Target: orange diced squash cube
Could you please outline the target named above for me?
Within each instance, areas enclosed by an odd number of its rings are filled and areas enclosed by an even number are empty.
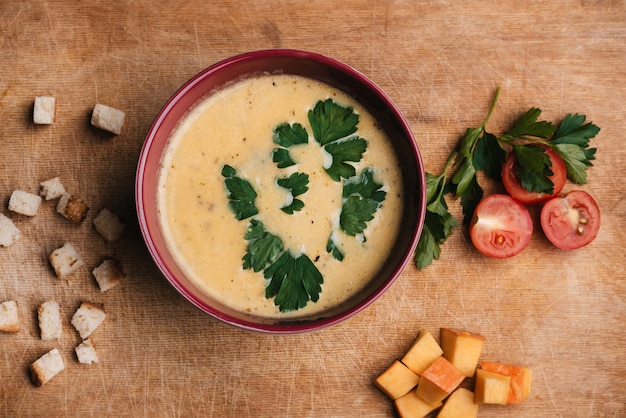
[[[475,394],[474,402],[478,404],[494,404],[505,405],[507,402],[511,377],[481,369],[476,369]]]
[[[416,391],[419,396],[428,403],[433,404],[440,402],[453,392],[461,383],[466,376],[462,373],[447,360],[443,357],[439,357],[424,371],[421,377]]]
[[[531,374],[529,369],[518,366],[491,362],[480,362],[481,369],[512,377],[511,378],[507,402],[507,404],[521,404],[526,398],[530,389],[530,384]],[[529,388],[525,391],[526,386]]]
[[[441,406],[441,402],[434,404],[430,404],[418,396],[415,389],[410,391],[410,392],[394,401],[394,405],[397,413],[400,418],[422,418],[428,415],[428,414]]]
[[[385,371],[374,380],[374,384],[390,398],[394,400],[399,398],[406,394],[418,384],[419,376],[417,375],[402,363],[396,359]]]
[[[448,328],[440,328],[440,342],[444,357],[449,361],[467,377],[472,377],[475,372],[485,340],[484,336],[466,331]]]
[[[445,402],[442,409],[438,413],[437,418],[476,418],[478,415],[478,404],[474,403],[474,393],[466,388],[460,387],[455,390]]]
[[[422,330],[417,338],[407,351],[401,361],[414,372],[419,375],[438,358],[443,354],[443,351],[431,333],[426,330]]]

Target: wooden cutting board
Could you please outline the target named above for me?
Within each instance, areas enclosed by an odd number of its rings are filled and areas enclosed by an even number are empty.
[[[3,212],[22,230],[22,238],[9,248],[0,248],[0,300],[18,299],[22,326],[18,334],[0,334],[0,416],[293,417],[393,416],[393,404],[371,384],[373,379],[405,351],[422,328],[438,335],[439,326],[456,327],[482,333],[487,338],[482,358],[528,366],[534,370],[533,391],[525,404],[513,407],[480,406],[480,417],[601,417],[626,415],[626,285],[623,270],[626,239],[622,173],[626,167],[623,129],[626,114],[626,4],[622,1],[543,2],[437,1],[422,2],[353,0],[303,3],[292,1],[77,2],[6,1],[0,8],[0,136],[1,140],[0,191]],[[405,114],[417,138],[427,171],[438,172],[460,135],[483,120],[496,86],[502,86],[502,95],[488,128],[498,134],[530,106],[542,107],[544,119],[558,121],[570,112],[582,113],[603,129],[593,143],[599,149],[585,189],[597,199],[602,212],[602,229],[591,246],[567,253],[553,248],[537,229],[525,253],[503,262],[482,257],[473,248],[464,229],[458,228],[443,248],[441,259],[421,272],[411,264],[389,291],[368,309],[348,321],[319,332],[285,336],[266,335],[236,329],[200,313],[170,287],[152,262],[137,228],[134,205],[134,174],[142,143],[152,121],[169,96],[190,77],[207,66],[235,54],[265,48],[296,48],[322,53],[357,68],[383,88]],[[92,208],[83,224],[76,226],[57,215],[53,203],[45,201],[34,219],[7,212],[7,200],[14,189],[37,192],[40,181],[59,175],[67,189]],[[68,321],[83,300],[103,304],[109,316],[93,336],[101,362],[90,366],[77,363],[73,350],[80,340]],[[84,257],[86,266],[66,282],[55,278],[46,258],[50,252],[69,240]],[[36,389],[28,380],[27,365],[55,346],[65,358],[66,369],[45,386]],[[59,342],[40,341],[35,308],[45,300],[57,300],[61,306],[65,330]],[[120,136],[105,135],[89,126],[89,115],[97,102],[123,110],[127,117]],[[106,255],[120,258],[128,277],[120,286],[101,294],[90,272]],[[92,220],[102,207],[114,211],[129,225],[121,241],[106,244],[93,229]],[[56,122],[49,126],[33,126],[31,113],[35,95],[51,95],[57,98]],[[457,202],[450,202],[456,215],[461,215]]]

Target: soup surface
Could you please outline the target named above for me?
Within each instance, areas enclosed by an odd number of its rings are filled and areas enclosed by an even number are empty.
[[[365,286],[383,265],[397,237],[402,215],[403,195],[401,173],[393,147],[372,116],[360,105],[342,91],[312,79],[288,75],[266,75],[239,81],[226,87],[196,105],[172,134],[163,156],[159,177],[158,201],[160,226],[178,265],[192,281],[207,294],[238,310],[265,317],[298,317],[322,312],[345,300]],[[281,249],[295,259],[306,256],[323,281],[319,286],[321,291],[294,309],[285,309],[277,297],[265,293],[274,278],[267,276],[268,269],[244,268],[243,258],[251,249],[252,240],[246,235],[253,223],[262,225],[265,230],[282,243]],[[351,179],[331,178],[332,167],[342,156],[340,144],[335,150],[316,141],[309,113],[325,104],[358,116],[357,131],[332,143],[339,144],[360,138],[365,140],[366,148],[359,158],[343,158],[343,166],[352,166],[355,174]],[[347,183],[377,185],[377,199],[356,194],[350,201],[374,209],[372,219],[364,218],[363,229],[346,233],[342,225],[353,221],[346,206],[345,187]],[[256,193],[253,204],[257,214],[239,220],[231,207],[238,191],[229,189],[226,182],[227,177],[243,180]],[[281,125],[293,132],[296,126],[303,128],[307,135],[306,143],[286,144],[277,140],[276,128]],[[277,181],[288,178],[293,174],[305,174],[309,177],[304,191]],[[279,162],[286,153],[294,164],[281,168]],[[295,279],[291,286],[302,290],[299,276],[283,280]],[[352,205],[353,213],[360,217],[359,205]],[[280,299],[288,298],[294,292],[284,291]],[[226,166],[231,174],[223,174]],[[301,207],[293,206],[297,199]]]

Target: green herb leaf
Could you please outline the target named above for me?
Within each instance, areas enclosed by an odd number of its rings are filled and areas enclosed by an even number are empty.
[[[590,165],[591,167],[590,159],[595,158],[592,152],[589,156],[589,151],[593,151],[595,154],[595,149],[586,150],[575,144],[557,144],[553,146],[565,163],[567,170],[567,176],[570,181],[577,184],[587,184],[587,170]]]
[[[486,176],[497,181],[501,180],[502,165],[503,165],[506,159],[506,152],[500,144],[496,136],[485,131],[478,142],[473,157],[473,162],[477,171],[483,171]]]
[[[308,143],[308,134],[303,126],[297,123],[291,125],[287,123],[282,123],[274,128],[274,134],[273,139],[274,143],[281,145],[284,148],[275,148],[272,152],[272,161],[277,163],[278,168],[284,168],[297,164],[291,159],[288,148],[294,145],[304,144]]]
[[[463,225],[469,225],[475,211],[476,207],[480,201],[483,197],[484,192],[477,180],[476,175],[470,183],[465,191],[461,196],[461,204],[464,217],[463,218]]]
[[[333,258],[334,258],[339,261],[341,261],[344,259],[345,255],[344,253],[335,242],[333,239],[332,235],[328,238],[326,249],[327,252],[332,254]]]
[[[375,182],[374,177],[374,170],[369,167],[363,170],[360,176],[356,176],[348,179],[344,182],[343,191],[343,197],[346,198],[354,194],[360,195],[364,198],[368,198],[380,203],[386,198],[386,192],[380,189],[384,186],[383,185]]]
[[[331,98],[317,103],[313,109],[308,112],[308,117],[313,133],[315,140],[323,146],[337,140],[348,136],[356,132],[359,119],[359,115],[355,113],[352,107],[343,107],[334,102]]]
[[[356,162],[360,161],[367,147],[367,141],[357,136],[354,136],[345,140],[328,144],[324,148],[332,157],[332,162],[330,167],[325,169],[328,174],[334,181],[338,181],[342,178],[346,179],[354,176],[356,172],[355,167],[347,162]]]
[[[295,165],[297,163],[292,160],[290,155],[288,149],[282,148],[275,148],[272,152],[272,161],[276,163],[278,168],[284,168]]]
[[[257,196],[257,194],[251,184],[247,180],[236,177],[236,170],[232,167],[228,165],[224,165],[222,169],[222,174],[225,178],[224,182],[229,200],[229,206],[238,220],[242,220],[258,214],[258,211],[254,203]]]
[[[446,211],[443,214],[427,211],[425,215],[425,222],[423,228],[414,256],[414,261],[418,269],[422,270],[433,262],[433,260],[438,260],[441,253],[441,246],[452,232],[454,227],[457,225],[455,218],[448,212],[446,207]],[[444,202],[440,207],[446,206]]]
[[[554,184],[548,177],[553,175],[550,158],[543,148],[532,145],[513,145],[513,151],[516,159],[520,176],[520,183],[527,191],[534,192],[552,194],[554,190]]]
[[[286,312],[296,310],[305,307],[309,300],[315,302],[319,299],[323,277],[310,259],[304,253],[295,258],[287,251],[282,254],[277,260],[264,271],[264,277],[269,280],[265,293],[266,298],[275,297],[274,304],[278,306],[281,312]]]
[[[286,178],[282,178],[277,180],[278,185],[289,190],[293,199],[290,204],[281,208],[282,211],[288,214],[292,214],[296,211],[301,210],[304,206],[304,202],[294,197],[304,194],[308,189],[309,178],[308,174],[295,172]]]
[[[308,134],[305,128],[301,124],[297,123],[291,125],[285,122],[280,124],[274,128],[274,143],[278,144],[284,148],[288,148],[295,145],[308,143]]]
[[[534,107],[530,109],[517,120],[513,126],[504,136],[506,138],[521,138],[527,136],[542,138],[546,139],[551,137],[557,128],[551,123],[546,121],[542,121],[536,122],[541,113],[541,109]]]
[[[351,195],[343,203],[340,216],[340,227],[347,235],[354,236],[363,232],[366,228],[366,222],[372,220],[377,209],[378,209],[379,203],[371,199],[362,198],[357,195]]]
[[[452,179],[452,183],[456,186],[456,195],[460,196],[464,194],[476,176],[476,169],[473,163],[472,158],[464,158],[463,162],[454,175]]]
[[[275,261],[279,255],[283,250],[283,244],[280,238],[266,231],[262,222],[255,219],[251,219],[244,237],[248,242],[246,253],[243,258],[243,268],[248,269],[252,268],[254,272],[258,272],[264,269]]]
[[[594,137],[599,133],[600,128],[590,122],[585,124],[586,115],[568,114],[561,123],[554,137],[550,143],[563,159],[566,165],[568,177],[572,182],[579,184],[585,184],[587,181],[587,169],[592,165],[591,161],[595,159],[596,148],[589,148],[589,139]]]

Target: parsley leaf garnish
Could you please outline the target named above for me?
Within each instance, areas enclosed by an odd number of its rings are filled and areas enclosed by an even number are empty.
[[[348,137],[356,132],[359,120],[359,116],[352,107],[344,107],[336,103],[331,99],[318,102],[308,113],[308,117],[314,138],[332,158],[331,166],[325,170],[334,181],[338,181],[342,178],[346,179],[355,175],[356,170],[349,162],[359,162],[367,147],[367,141],[359,136]]]
[[[355,113],[352,107],[343,107],[334,102],[331,98],[326,100],[318,102],[313,109],[308,112],[308,117],[313,133],[315,140],[323,146],[337,140],[348,136],[356,132],[359,119],[359,115]]]
[[[308,134],[304,127],[297,123],[291,125],[287,123],[283,123],[274,128],[274,132],[273,141],[283,148],[275,148],[272,152],[272,160],[276,163],[279,168],[285,168],[296,164],[291,158],[289,154],[288,148],[294,145],[304,144],[308,143]]]
[[[364,231],[366,227],[366,222],[372,220],[378,207],[378,202],[371,199],[366,199],[356,195],[352,195],[346,199],[342,206],[340,217],[340,225],[343,231],[348,235],[354,236]]]
[[[306,255],[302,254],[295,257],[288,251],[284,251],[284,245],[278,236],[274,235],[267,231],[261,221],[252,218],[244,237],[248,242],[247,251],[243,258],[243,269],[252,269],[256,272],[263,270],[265,279],[269,280],[264,294],[268,298],[275,297],[274,304],[279,307],[281,312],[285,312],[303,308],[310,300],[314,302],[318,300],[324,278],[319,271]]]
[[[589,139],[594,137],[601,129],[592,123],[585,123],[585,115],[568,114],[558,127],[548,121],[540,121],[541,109],[533,107],[516,120],[512,127],[499,137],[486,131],[485,127],[492,114],[500,92],[498,87],[486,118],[480,127],[467,129],[464,135],[453,149],[440,175],[426,174],[426,204],[427,208],[423,230],[415,254],[414,260],[419,270],[424,268],[440,257],[442,245],[458,224],[449,211],[445,198],[448,193],[459,199],[464,213],[463,224],[469,224],[476,206],[483,197],[483,191],[478,181],[477,173],[483,171],[486,177],[500,182],[502,166],[506,159],[507,151],[514,152],[519,168],[521,184],[529,191],[552,193],[555,186],[548,177],[553,174],[550,160],[544,149],[536,144],[550,147],[558,152],[566,164],[568,178],[575,183],[584,184],[587,180],[587,170],[595,156],[596,148],[589,148]]]
[[[243,268],[248,269],[252,268],[254,272],[258,272],[264,269],[275,261],[279,255],[283,250],[283,243],[278,237],[266,231],[263,224],[256,219],[252,219],[243,238],[248,241],[246,252],[243,258]]]
[[[296,211],[301,210],[304,206],[304,202],[295,197],[305,193],[308,189],[309,178],[308,174],[295,172],[286,178],[282,178],[277,180],[278,185],[289,190],[293,199],[290,204],[281,208],[282,211],[288,214],[292,214]]]
[[[335,242],[333,238],[332,233],[327,242],[326,251],[332,255],[336,260],[341,261],[344,259],[345,255],[344,253]]]
[[[364,231],[366,227],[366,222],[372,220],[375,213],[386,196],[386,192],[381,190],[382,184],[376,183],[373,177],[374,173],[371,168],[367,168],[362,171],[361,176],[356,176],[345,181],[342,194],[344,200],[342,206],[340,217],[340,227],[347,235],[354,236]]]
[[[254,203],[257,196],[257,194],[251,184],[246,180],[236,176],[236,170],[232,167],[228,165],[224,165],[221,174],[225,178],[224,182],[229,200],[229,206],[236,216],[237,220],[242,220],[258,214],[258,211]]]
[[[354,162],[359,162],[367,147],[367,141],[361,137],[354,136],[343,141],[332,143],[325,146],[324,148],[332,157],[332,162],[330,167],[325,169],[328,174],[334,181],[338,181],[342,178],[346,179],[355,175],[356,171],[353,165],[347,163],[347,161]]]
[[[374,172],[372,168],[368,167],[363,170],[360,176],[347,179],[344,183],[343,190],[343,197],[346,198],[351,195],[357,194],[365,198],[371,199],[380,203],[386,198],[386,192],[380,189],[384,186],[383,185],[375,182],[374,177],[373,179]]]
[[[284,312],[296,310],[305,307],[309,300],[315,303],[319,298],[323,281],[322,275],[309,258],[304,254],[295,257],[287,251],[282,254],[283,255],[264,271],[264,277],[270,281],[264,293],[267,298],[275,297],[274,303],[279,307],[280,311]]]

